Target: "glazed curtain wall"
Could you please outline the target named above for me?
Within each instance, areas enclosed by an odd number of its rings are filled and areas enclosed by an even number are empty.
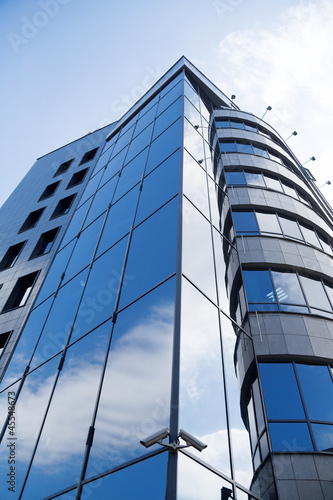
[[[17,460],[16,490],[22,499],[52,497],[62,490],[67,490],[56,498],[74,499],[82,486],[82,498],[145,498],[164,499],[167,485],[178,482],[177,498],[183,500],[221,499],[221,487],[231,488],[235,499],[246,499],[252,476],[251,453],[248,434],[240,414],[238,388],[233,359],[236,337],[228,314],[229,306],[224,284],[225,268],[216,199],[218,188],[213,179],[208,141],[208,128],[211,106],[208,98],[181,73],[148,103],[106,143],[27,322],[2,384],[1,421],[6,419],[8,390],[15,392],[18,421],[17,434],[20,445]],[[138,441],[166,426],[173,429],[182,427],[209,445],[200,455],[192,448],[178,453],[178,473],[172,477],[168,463],[168,453],[156,444],[148,454]],[[0,469],[3,478],[7,470],[7,429],[3,434]],[[250,339],[238,329],[243,343],[252,348]],[[12,498],[10,491],[3,489],[2,498]]]

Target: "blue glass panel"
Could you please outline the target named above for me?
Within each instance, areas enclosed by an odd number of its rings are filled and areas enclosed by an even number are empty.
[[[25,489],[23,498],[42,498],[67,487],[78,481],[81,469],[87,436],[93,413],[97,394],[111,330],[110,321],[69,348],[54,392]]]
[[[230,120],[230,127],[235,128],[242,129],[246,128],[245,127],[243,122],[239,122],[232,120]]]
[[[257,146],[253,146],[253,150],[254,154],[264,157],[269,158],[269,155],[266,149]]]
[[[255,234],[259,232],[257,223],[254,212],[233,212],[233,217],[236,233],[241,234]]]
[[[134,221],[134,215],[137,204],[140,191],[138,186],[136,186],[124,196],[114,204],[112,206],[109,212],[98,247],[96,256],[99,256],[122,238],[125,234],[129,233],[131,226]]]
[[[85,203],[78,208],[74,213],[70,223],[65,233],[62,241],[60,247],[62,248],[66,245],[75,237],[76,237],[78,233],[82,226],[84,219],[89,208],[91,203],[91,199]]]
[[[272,271],[273,280],[275,287],[275,291],[277,298],[280,303],[289,303],[302,305],[306,305],[304,297],[296,274],[292,273],[288,273],[278,272]]]
[[[201,121],[201,117],[199,112],[191,103],[186,97],[184,100],[184,115],[193,126],[200,127],[197,129],[201,131],[199,132],[202,133]]]
[[[40,304],[44,300],[56,291],[58,284],[59,286],[60,279],[65,270],[71,254],[73,250],[76,240],[74,240],[61,250],[61,251],[57,253],[41,289],[37,298],[36,305]]]
[[[332,309],[324,289],[322,281],[309,278],[300,275],[300,280],[308,303],[310,307],[331,311]]]
[[[184,90],[184,94],[191,103],[199,110],[200,108],[199,99],[198,95],[196,91],[188,80],[185,78]]]
[[[81,232],[80,237],[76,241],[76,245],[74,249],[67,268],[65,275],[65,281],[67,281],[72,277],[83,269],[90,264],[98,239],[105,216],[105,214],[103,214],[89,226]]]
[[[157,108],[157,104],[155,104],[144,114],[140,116],[140,118],[137,123],[135,130],[134,136],[138,135],[141,131],[147,127],[154,119],[156,112]]]
[[[119,285],[127,243],[127,236],[95,261],[94,261],[77,315],[72,336],[72,340],[85,333],[91,330],[112,316],[113,313]],[[128,277],[126,283],[129,283],[133,277]]]
[[[273,285],[269,273],[269,271],[265,270],[250,271],[244,270],[243,273],[244,280],[248,302],[275,302],[276,300],[275,295],[273,289]]]
[[[153,123],[151,123],[138,135],[134,138],[130,144],[127,156],[126,157],[126,163],[128,163],[141,151],[149,145],[151,139],[151,135],[153,126]]]
[[[333,382],[327,366],[297,364],[297,369],[306,405],[310,419],[333,422]]]
[[[237,152],[237,147],[235,142],[233,141],[229,141],[231,142],[220,142],[220,149],[221,153],[228,152]]]
[[[255,173],[245,172],[245,176],[246,182],[248,185],[260,186],[265,187],[265,183],[263,177],[261,173]]]
[[[170,106],[161,114],[158,116],[155,122],[153,134],[153,140],[158,136],[178,118],[182,115],[183,109],[183,101],[181,97],[180,97]]]
[[[182,119],[178,119],[175,123],[170,126],[167,130],[156,139],[152,143],[150,148],[146,170],[146,174],[152,170],[157,166],[169,156],[177,149],[181,146],[181,135]]]
[[[180,156],[180,149],[172,155],[156,169],[144,178],[138,209],[136,216],[135,223],[138,224],[161,206],[172,198],[179,190],[179,178]]]
[[[55,299],[44,327],[42,335],[39,341],[31,364],[31,368],[37,366],[62,349],[66,343],[70,329],[73,323],[76,311],[84,288],[85,282],[87,278],[88,270],[86,269],[70,281],[60,288]]]
[[[229,120],[216,120],[215,122],[216,128],[230,128],[230,124]]]
[[[114,202],[126,193],[131,188],[141,180],[143,172],[145,167],[148,150],[148,148],[146,148],[129,163],[122,169],[118,184],[116,189],[115,196],[113,202]]]
[[[246,181],[245,179],[244,172],[225,172],[226,182],[229,185],[246,185]]]
[[[164,279],[176,271],[176,251],[177,241],[178,197],[176,197],[134,230],[131,242],[123,285],[120,300],[119,308],[121,308],[147,291]]]
[[[121,500],[127,499],[158,500],[164,500],[166,493],[166,480],[168,453],[163,453],[146,460],[142,461],[97,480],[84,485],[82,493],[82,498],[86,498],[92,500]]]
[[[246,123],[244,123],[244,128],[249,131],[256,132],[258,132],[258,130],[256,126],[254,125],[250,125]]]
[[[98,186],[102,176],[104,172],[104,170],[100,170],[95,176],[91,178],[86,187],[82,196],[80,200],[80,205],[82,205],[88,198],[94,194]]]
[[[126,150],[122,150],[124,151],[120,153],[108,163],[107,167],[101,182],[102,186],[104,184],[116,175],[121,169],[124,163],[126,154]]]
[[[1,389],[5,388],[23,375],[24,370],[29,363],[32,352],[40,334],[53,300],[53,296],[52,296],[31,312],[22,333],[18,344],[11,359],[10,363],[7,369],[4,377],[1,383]]]
[[[183,94],[183,82],[181,81],[171,89],[167,94],[163,95],[165,91],[165,89],[161,92],[161,96],[162,96],[158,104],[157,116],[158,115],[159,115],[168,107],[180,96]]]
[[[127,146],[131,139],[133,132],[133,127],[132,127],[125,132],[124,132],[122,136],[119,137],[116,143],[112,153],[112,158],[116,156],[121,150]]]
[[[93,200],[83,227],[86,227],[100,215],[107,210],[109,204],[110,204],[113,197],[115,187],[118,180],[117,175],[96,192],[96,194]]]
[[[16,404],[17,429],[17,441],[15,461],[16,472],[15,485],[15,494],[4,486],[9,469],[8,459],[9,449],[8,445],[10,437],[8,431],[0,447],[0,474],[3,479],[1,490],[1,500],[7,500],[18,499],[23,483],[42,422],[57,372],[57,368],[60,360],[60,356],[58,356],[27,376]],[[33,495],[29,497],[23,496],[24,499],[39,498]],[[14,386],[10,391],[16,391],[17,387]],[[41,481],[45,480],[40,476]]]
[[[333,452],[333,425],[312,424],[311,425],[315,440],[316,446],[319,451]]]
[[[95,426],[94,442],[91,449],[87,472],[87,477],[142,455],[147,450],[140,444],[140,440],[169,425],[173,334],[175,281],[173,277],[118,314],[114,329]],[[155,449],[160,447],[155,444]]]
[[[208,197],[207,188],[207,178],[205,170],[188,154],[185,149],[183,160],[183,192],[187,197],[208,219],[210,218]]]
[[[312,451],[313,447],[310,436],[308,427],[306,423],[270,423],[269,427],[273,451],[299,452]]]
[[[251,144],[236,143],[237,148],[237,152],[242,153],[252,154],[253,152],[253,148]]]
[[[293,368],[292,363],[260,363],[259,366],[267,415],[267,419],[304,419],[305,417],[303,408]]]
[[[278,305],[276,304],[268,304],[260,303],[256,304],[252,303],[253,304],[249,304],[249,311],[275,311],[279,310]]]

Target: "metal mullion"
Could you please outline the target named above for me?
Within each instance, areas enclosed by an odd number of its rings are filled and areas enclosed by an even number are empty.
[[[317,448],[315,439],[313,433],[309,416],[304,396],[301,383],[299,378],[295,361],[292,361],[293,368],[295,377],[297,383],[298,389],[301,399],[305,416],[305,418],[310,435],[313,447],[315,451],[318,451]],[[300,423],[304,422],[304,420],[299,422]]]

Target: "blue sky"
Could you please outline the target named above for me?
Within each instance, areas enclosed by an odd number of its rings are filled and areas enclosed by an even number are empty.
[[[333,99],[330,82],[333,71],[333,0],[280,0],[276,2],[261,0],[170,0],[166,2],[125,0],[121,2],[96,0],[1,0],[0,8],[2,78],[1,83],[1,126],[0,143],[2,152],[0,198],[2,204],[38,157],[118,118],[183,54],[228,95],[236,94],[236,102],[240,108],[261,116],[269,104],[273,109],[266,116],[267,121],[286,139],[295,129],[299,134],[287,141],[302,163],[313,155],[318,159],[308,163],[320,186],[331,178],[330,151],[332,124]],[[333,203],[333,186],[324,185],[322,192]]]

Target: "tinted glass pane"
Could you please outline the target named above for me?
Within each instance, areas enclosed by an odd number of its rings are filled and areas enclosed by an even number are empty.
[[[314,230],[305,226],[301,224],[300,223],[301,230],[304,238],[306,242],[317,247],[320,247],[320,244],[317,236]]]
[[[277,272],[273,271],[272,274],[273,280],[275,287],[276,294],[279,302],[298,304],[305,304],[305,300],[298,280],[296,274],[290,273]]]
[[[88,464],[87,477],[112,467],[145,453],[145,448],[140,444],[140,440],[168,426],[170,415],[170,399],[174,309],[175,280],[172,278],[118,314],[114,329],[95,426],[96,430]],[[160,447],[155,444],[155,450]]]
[[[181,80],[177,85],[173,86],[173,87],[167,94],[163,95],[164,91],[161,92],[162,97],[159,102],[158,105],[157,115],[159,115],[175,101],[183,92],[183,83]]]
[[[72,336],[72,340],[96,327],[104,321],[112,316],[119,286],[127,242],[127,237],[119,242],[99,258],[94,261],[80,305],[74,326],[74,330]],[[135,277],[127,277],[126,283],[130,283]]]
[[[245,153],[252,154],[253,152],[253,148],[251,144],[236,143],[238,153]]]
[[[114,204],[112,205],[107,217],[106,221],[96,254],[97,258],[99,256],[113,245],[129,232],[134,220],[134,215],[139,195],[139,188],[136,186],[124,196]]]
[[[267,419],[300,419],[305,418],[304,412],[292,364],[290,363],[260,363],[259,366],[267,415]]]
[[[131,138],[133,133],[133,127],[132,127],[126,131],[123,135],[119,137],[116,143],[112,153],[112,157],[116,156],[121,150],[127,146],[130,141]]]
[[[236,233],[241,234],[249,234],[258,233],[258,227],[255,216],[254,212],[233,212],[233,216]]]
[[[184,92],[185,96],[189,99],[196,108],[199,109],[199,100],[198,95],[196,91],[192,85],[187,81],[186,77],[185,76]]]
[[[155,116],[157,107],[157,104],[155,104],[143,115],[141,117],[137,123],[134,135],[137,135],[152,122]]]
[[[333,307],[333,287],[327,284],[324,284],[325,289],[327,293],[332,307]]]
[[[82,493],[82,499],[94,499],[105,500],[109,498],[113,500],[136,499],[145,499],[164,500],[166,493],[166,478],[168,453],[163,453],[142,461],[87,484],[84,485]]]
[[[232,142],[220,142],[220,149],[221,153],[228,152],[237,152],[237,149],[236,144],[233,140]]]
[[[86,227],[94,220],[104,212],[105,212],[111,202],[114,192],[115,187],[119,177],[115,177],[106,184],[98,190],[93,200],[86,219],[84,225]]]
[[[303,238],[297,223],[295,220],[286,218],[282,216],[279,216],[280,225],[281,225],[284,235],[290,237],[302,240]]]
[[[87,185],[82,196],[80,200],[80,205],[82,205],[88,198],[94,194],[98,186],[104,171],[100,170],[95,176],[91,178],[91,179]]]
[[[216,120],[215,122],[216,128],[229,128],[230,126],[230,124],[229,120],[221,121],[223,120]]]
[[[147,291],[164,279],[176,271],[176,266],[177,219],[178,213],[178,196],[162,208],[134,230],[128,257],[124,279],[126,284],[122,289],[119,308],[121,308]]]
[[[258,147],[259,146],[253,146],[253,150],[254,154],[268,158],[269,158],[269,155],[266,149]]]
[[[228,185],[245,185],[246,183],[245,179],[244,172],[225,172],[226,181]]]
[[[320,242],[322,246],[324,251],[330,254],[332,254],[332,249],[330,245],[328,243],[326,239],[319,234],[319,236]]]
[[[199,111],[191,104],[189,100],[185,98],[184,103],[184,115],[189,121],[193,126],[198,126],[200,131],[202,130],[201,127],[201,117]]]
[[[230,125],[233,129],[234,128],[244,129],[245,127],[243,122],[239,122],[232,120],[230,120]]]
[[[301,283],[307,299],[309,305],[312,307],[325,310],[332,310],[330,305],[322,283],[321,281],[316,280],[302,276],[300,276]]]
[[[144,178],[135,223],[137,224],[150,215],[162,205],[171,199],[179,190],[179,177],[180,155],[180,150],[178,150],[157,168]]]
[[[153,134],[153,140],[159,135],[177,119],[182,114],[183,106],[183,102],[182,98],[179,98],[161,114],[157,118],[155,122]]]
[[[124,151],[120,153],[114,158],[109,162],[107,166],[101,182],[101,185],[105,184],[108,181],[112,178],[119,172],[122,167],[124,163],[126,154],[126,150],[122,150]]]
[[[75,237],[76,237],[78,233],[82,226],[85,217],[91,203],[91,199],[90,199],[76,210],[67,229],[63,239],[60,246],[62,248]]]
[[[141,133],[134,138],[130,144],[127,156],[126,157],[126,163],[130,162],[137,154],[145,148],[147,147],[150,142],[153,124],[152,123],[146,127]]]
[[[272,445],[274,451],[285,451],[289,452],[306,451],[312,451],[313,447],[310,436],[308,427],[306,423],[270,423],[269,427]]]
[[[275,302],[276,300],[273,290],[273,287],[269,272],[270,271],[248,271],[244,270],[243,273],[247,297],[249,302]]]
[[[246,122],[244,125],[245,129],[250,131],[257,132],[258,132],[258,130],[256,126],[247,124]]]
[[[256,212],[256,215],[260,231],[270,233],[281,234],[281,229],[276,214],[270,214],[266,213]]]
[[[146,170],[146,174],[151,171],[169,156],[177,149],[180,147],[181,130],[182,124],[182,119],[178,119],[174,124],[170,126],[167,130],[156,139],[152,143],[150,148]]]
[[[320,451],[324,451],[333,452],[333,425],[328,425],[312,424],[312,429],[314,436],[317,448]]]
[[[246,182],[248,185],[260,186],[265,187],[265,185],[263,177],[261,173],[259,174],[245,172],[245,176]]]
[[[144,150],[122,169],[118,184],[116,188],[115,195],[113,201],[114,202],[126,193],[131,188],[141,180],[145,165],[148,151],[148,147]]]
[[[305,365],[297,364],[297,369],[306,405],[310,419],[326,421],[333,421],[333,408],[332,404],[333,398],[333,382],[327,366]]]
[[[106,352],[111,329],[111,325],[107,323],[93,333],[87,336],[68,349],[63,367],[60,374],[51,402],[37,450],[25,489],[24,498],[41,498],[69,486],[78,480],[80,473],[87,433],[91,420],[101,375],[104,358],[101,354]],[[68,430],[68,416],[69,412],[74,425]],[[84,393],[84,405],[82,399]],[[67,466],[71,461],[71,467]],[[48,473],[52,468],[52,474]]]
[[[293,197],[297,198],[297,196],[296,192],[294,188],[289,186],[284,183],[281,184],[283,184],[284,192],[289,195]]]
[[[185,150],[184,155],[183,178],[183,192],[206,217],[209,218],[209,209],[207,189],[207,180],[205,171]]]
[[[267,176],[265,176],[265,179],[267,188],[269,188],[278,191],[282,191],[282,189],[280,181],[277,179],[272,178]]]

